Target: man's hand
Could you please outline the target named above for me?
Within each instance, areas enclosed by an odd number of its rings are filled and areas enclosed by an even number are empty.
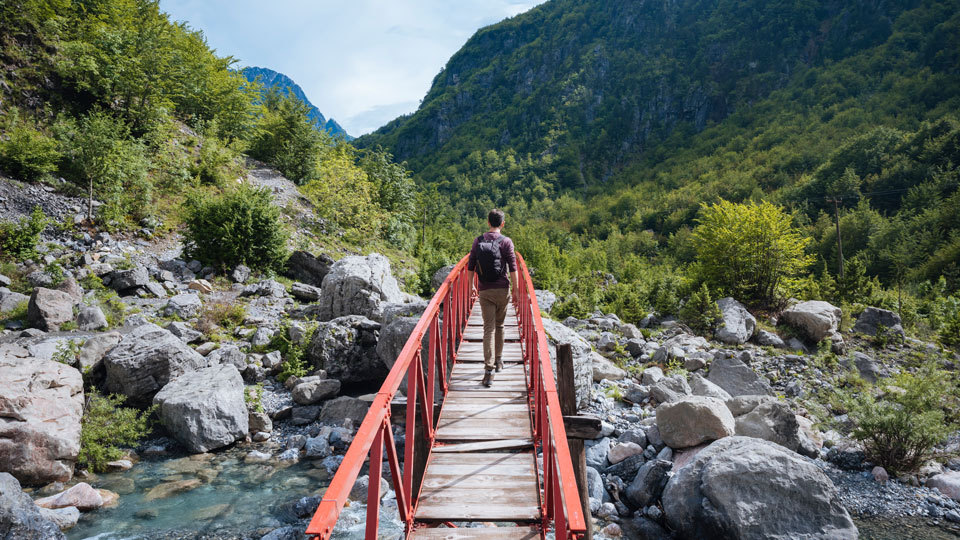
[[[468,271],[467,274],[468,281],[470,285],[470,297],[473,298],[479,295],[475,283],[476,282],[475,277],[475,271]]]

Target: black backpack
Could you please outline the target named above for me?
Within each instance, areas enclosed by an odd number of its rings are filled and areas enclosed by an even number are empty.
[[[505,237],[502,234],[491,240],[486,240],[483,234],[478,239],[477,269],[478,279],[483,282],[490,283],[495,282],[503,276],[504,265],[501,259],[500,245]]]

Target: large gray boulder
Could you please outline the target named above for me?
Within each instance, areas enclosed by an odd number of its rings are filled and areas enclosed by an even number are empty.
[[[591,362],[593,367],[592,375],[595,382],[599,382],[604,379],[613,381],[623,379],[629,376],[627,372],[597,352],[592,352]]]
[[[715,398],[699,396],[690,396],[674,402],[659,405],[656,410],[656,424],[663,442],[669,447],[677,449],[690,447],[733,435],[735,431],[735,423],[733,415],[723,402]]]
[[[904,332],[900,316],[895,312],[874,307],[867,307],[859,316],[853,328],[854,331],[872,336],[876,335],[881,326],[886,329],[885,333],[903,336]]]
[[[437,291],[441,286],[455,266],[454,264],[450,264],[442,267],[435,272],[431,279],[431,286],[433,291]]]
[[[348,396],[342,396],[325,402],[319,414],[320,421],[331,424],[343,424],[348,420],[355,426],[359,426],[369,410],[369,404],[361,399]]]
[[[20,484],[15,477],[5,472],[0,472],[0,540],[66,540],[64,536],[57,525],[42,515],[40,508],[36,506],[30,496],[22,492]]]
[[[169,300],[163,310],[164,316],[170,316],[174,315],[182,319],[189,319],[195,317],[200,313],[203,304],[198,294],[191,292],[174,295]]]
[[[352,315],[338,318],[318,324],[306,353],[306,359],[316,367],[325,370],[330,378],[337,379],[345,383],[381,383],[389,370],[384,365],[377,353],[377,348],[380,331],[380,324],[361,315]]]
[[[87,331],[104,329],[109,326],[108,322],[103,312],[99,306],[83,306],[80,310],[77,316],[77,321],[78,329]]]
[[[68,481],[72,476],[75,462],[80,450],[80,436],[84,402],[82,377],[79,370],[58,362],[27,357],[21,358],[0,353],[0,471],[9,472],[26,484],[43,484],[56,481]]]
[[[107,373],[105,385],[108,392],[123,394],[141,404],[147,404],[159,390],[173,379],[184,373],[210,366],[209,361],[185,344],[181,339],[170,332],[150,323],[123,329],[121,341],[102,359]]]
[[[382,255],[374,253],[368,256],[349,256],[336,261],[323,281],[322,293],[317,312],[319,320],[326,321],[348,315],[360,315],[376,321],[381,321],[384,303],[403,303],[406,299],[391,272],[389,260]]]
[[[77,364],[82,373],[87,373],[97,369],[102,365],[102,360],[107,353],[121,341],[121,333],[115,332],[110,332],[97,334],[86,340],[77,355]]]
[[[126,270],[115,270],[110,275],[109,287],[122,294],[133,291],[134,289],[145,286],[150,280],[149,274],[146,268],[142,266],[138,266],[134,268]]]
[[[75,303],[74,299],[68,293],[56,290],[39,287],[33,291],[28,304],[27,318],[30,325],[43,331],[58,331],[62,324],[72,321],[74,317],[73,310]]]
[[[650,394],[657,403],[668,403],[678,401],[692,394],[692,390],[685,378],[681,375],[677,374],[669,377],[663,377],[650,387]],[[643,374],[647,374],[648,371],[653,372],[649,367]],[[654,374],[650,379],[656,378]]]
[[[185,373],[166,385],[153,399],[153,403],[159,406],[159,414],[162,424],[192,453],[204,453],[230,444],[245,437],[249,430],[248,414],[244,398],[244,382],[239,372],[233,365],[220,365]]]
[[[376,348],[377,353],[388,371],[392,368],[402,350],[420,319],[416,317],[396,317],[382,329]],[[421,341],[421,359],[425,371],[429,360],[429,336],[425,333]],[[406,394],[407,384],[405,377],[400,386],[400,391]],[[439,382],[439,372],[435,381]]]
[[[779,318],[778,324],[785,324],[798,330],[811,341],[818,342],[836,333],[842,317],[842,310],[828,302],[820,301],[805,301],[797,304],[784,311]]]
[[[543,325],[548,337],[552,366],[556,375],[556,351],[557,345],[567,343],[571,345],[574,365],[574,381],[578,408],[585,408],[590,400],[590,395],[593,385],[593,351],[589,343],[575,331],[559,322],[551,319],[543,319]]]
[[[743,396],[729,400],[726,404],[735,418],[737,435],[752,437],[770,441],[793,451],[812,457],[816,455],[816,449],[802,431],[796,415],[787,403],[770,396]]]
[[[753,438],[735,436],[716,441],[698,453],[691,462],[677,470],[667,484],[662,497],[662,505],[667,522],[680,538],[694,538],[706,540],[855,540],[858,532],[829,478],[815,465],[773,443]]]
[[[538,306],[542,313],[549,313],[557,300],[556,294],[550,291],[537,289],[539,290],[535,290],[535,294]]]
[[[323,379],[318,377],[314,380],[309,380],[301,382],[292,389],[292,396],[295,402],[301,405],[311,405],[334,397],[339,393],[341,386],[340,381],[332,379]]]
[[[284,275],[293,279],[313,286],[320,287],[334,262],[332,258],[326,254],[314,255],[306,251],[299,250],[292,253],[285,264]]]
[[[716,301],[721,315],[721,320],[715,333],[716,339],[729,344],[744,344],[752,337],[756,327],[756,320],[742,304],[729,296]]]
[[[734,397],[744,395],[771,395],[772,391],[768,383],[757,375],[751,367],[738,358],[734,357],[720,357],[711,363],[707,380],[721,388]]]
[[[21,304],[29,302],[30,297],[21,293],[13,292],[8,289],[0,287],[0,314],[7,314],[19,308]]]

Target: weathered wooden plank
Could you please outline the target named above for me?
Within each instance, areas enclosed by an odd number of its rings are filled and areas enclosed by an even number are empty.
[[[526,389],[518,390],[513,392],[493,391],[485,389],[481,389],[476,391],[451,391],[446,399],[448,400],[465,399],[478,399],[491,398],[514,399],[527,399],[526,393]]]
[[[433,455],[424,479],[424,486],[419,500],[416,518],[424,520],[463,521],[531,521],[539,518],[539,491],[537,482],[534,457],[531,453],[512,454],[496,453],[438,453]]]
[[[509,526],[493,527],[429,528],[419,528],[413,533],[412,538],[422,540],[534,540],[540,538],[540,531],[533,527]]]
[[[525,423],[502,420],[496,421],[499,425],[493,429],[488,426],[492,422],[488,419],[478,419],[476,420],[464,420],[454,424],[441,426],[437,431],[436,437],[437,441],[473,441],[500,440],[510,438],[523,438],[532,436],[529,420]]]
[[[452,444],[433,447],[433,454],[444,453],[453,453],[508,450],[520,450],[530,448],[534,445],[532,439],[505,439],[470,443]]]
[[[474,425],[481,426],[487,423],[488,427],[482,429],[482,431],[495,434],[498,428],[506,428],[514,426],[529,428],[529,415],[528,411],[518,410],[516,411],[504,411],[478,412],[474,415],[468,416],[444,416],[443,414],[438,422],[438,428],[443,429],[449,427],[474,426]],[[498,425],[488,426],[493,423]],[[501,438],[510,438],[508,437],[498,437]]]

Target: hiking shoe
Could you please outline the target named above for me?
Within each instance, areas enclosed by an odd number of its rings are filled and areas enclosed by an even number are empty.
[[[482,380],[481,384],[486,387],[490,387],[492,383],[494,376],[492,370],[486,370]]]
[[[503,368],[503,363],[502,359],[496,359],[495,364],[495,371],[499,373]]]

